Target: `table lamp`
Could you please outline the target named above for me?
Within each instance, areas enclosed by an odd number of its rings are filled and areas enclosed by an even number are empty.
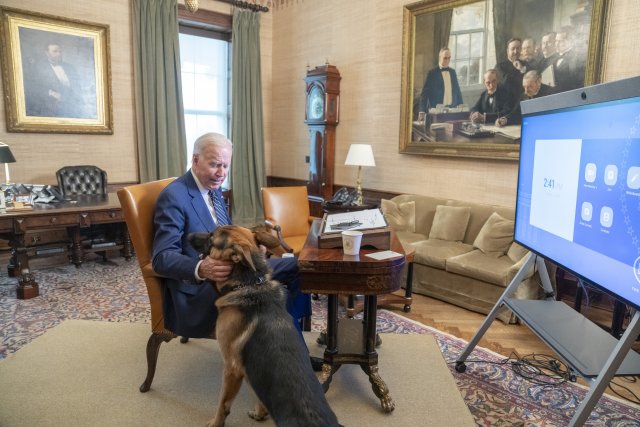
[[[362,166],[375,166],[375,160],[373,155],[372,146],[368,144],[351,144],[345,161],[345,165],[358,166],[357,181],[356,180],[357,188],[357,194],[358,196],[357,205],[363,205],[363,200],[361,184],[361,174]]]
[[[7,185],[10,183],[10,179],[8,163],[16,162],[15,158],[12,153],[8,145],[0,142],[0,163],[4,163],[5,167],[5,181]],[[0,210],[5,212],[6,208],[6,203],[5,198],[4,189],[0,188]]]

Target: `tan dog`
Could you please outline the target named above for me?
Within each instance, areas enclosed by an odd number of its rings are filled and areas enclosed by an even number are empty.
[[[203,233],[190,234],[189,240],[200,252],[216,259],[233,261],[235,265],[227,282],[217,284],[220,296],[215,303],[219,312],[216,327],[216,334],[224,361],[223,383],[216,415],[207,425],[211,427],[222,427],[245,376],[260,401],[249,416],[260,421],[270,414],[278,426],[330,427],[340,426],[325,397],[321,386],[312,369],[308,352],[286,308],[284,287],[271,279],[265,258],[258,247],[250,230],[236,226],[221,226],[211,234]]]

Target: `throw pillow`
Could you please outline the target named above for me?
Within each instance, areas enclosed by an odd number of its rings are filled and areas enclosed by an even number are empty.
[[[486,254],[497,258],[506,253],[513,241],[514,225],[514,221],[506,219],[494,212],[487,220],[476,237],[473,246],[479,249]]]
[[[470,207],[459,207],[453,206],[437,205],[435,215],[429,235],[429,239],[437,239],[451,241],[462,241],[464,238],[471,211]]]
[[[513,242],[509,248],[507,252],[507,255],[512,261],[517,262],[521,260],[529,251],[527,249],[515,242]]]
[[[381,199],[381,208],[388,223],[395,231],[404,231],[415,232],[415,201],[409,201],[398,204],[391,200]]]

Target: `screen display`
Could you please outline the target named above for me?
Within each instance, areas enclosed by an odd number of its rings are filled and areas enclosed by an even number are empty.
[[[601,101],[595,103],[523,114],[519,175],[516,209],[515,240],[528,248],[594,284],[606,289],[637,308],[640,307],[640,97],[636,97]]]

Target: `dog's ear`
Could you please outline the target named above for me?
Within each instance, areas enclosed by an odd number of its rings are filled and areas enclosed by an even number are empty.
[[[256,271],[255,265],[254,265],[252,257],[251,249],[245,245],[237,244],[233,244],[233,254],[231,257],[232,261],[236,263],[241,263],[246,266],[251,268],[254,271]]]
[[[207,255],[210,253],[212,247],[211,238],[211,234],[204,232],[197,233],[192,233],[188,234],[187,239],[196,250],[201,253]]]

